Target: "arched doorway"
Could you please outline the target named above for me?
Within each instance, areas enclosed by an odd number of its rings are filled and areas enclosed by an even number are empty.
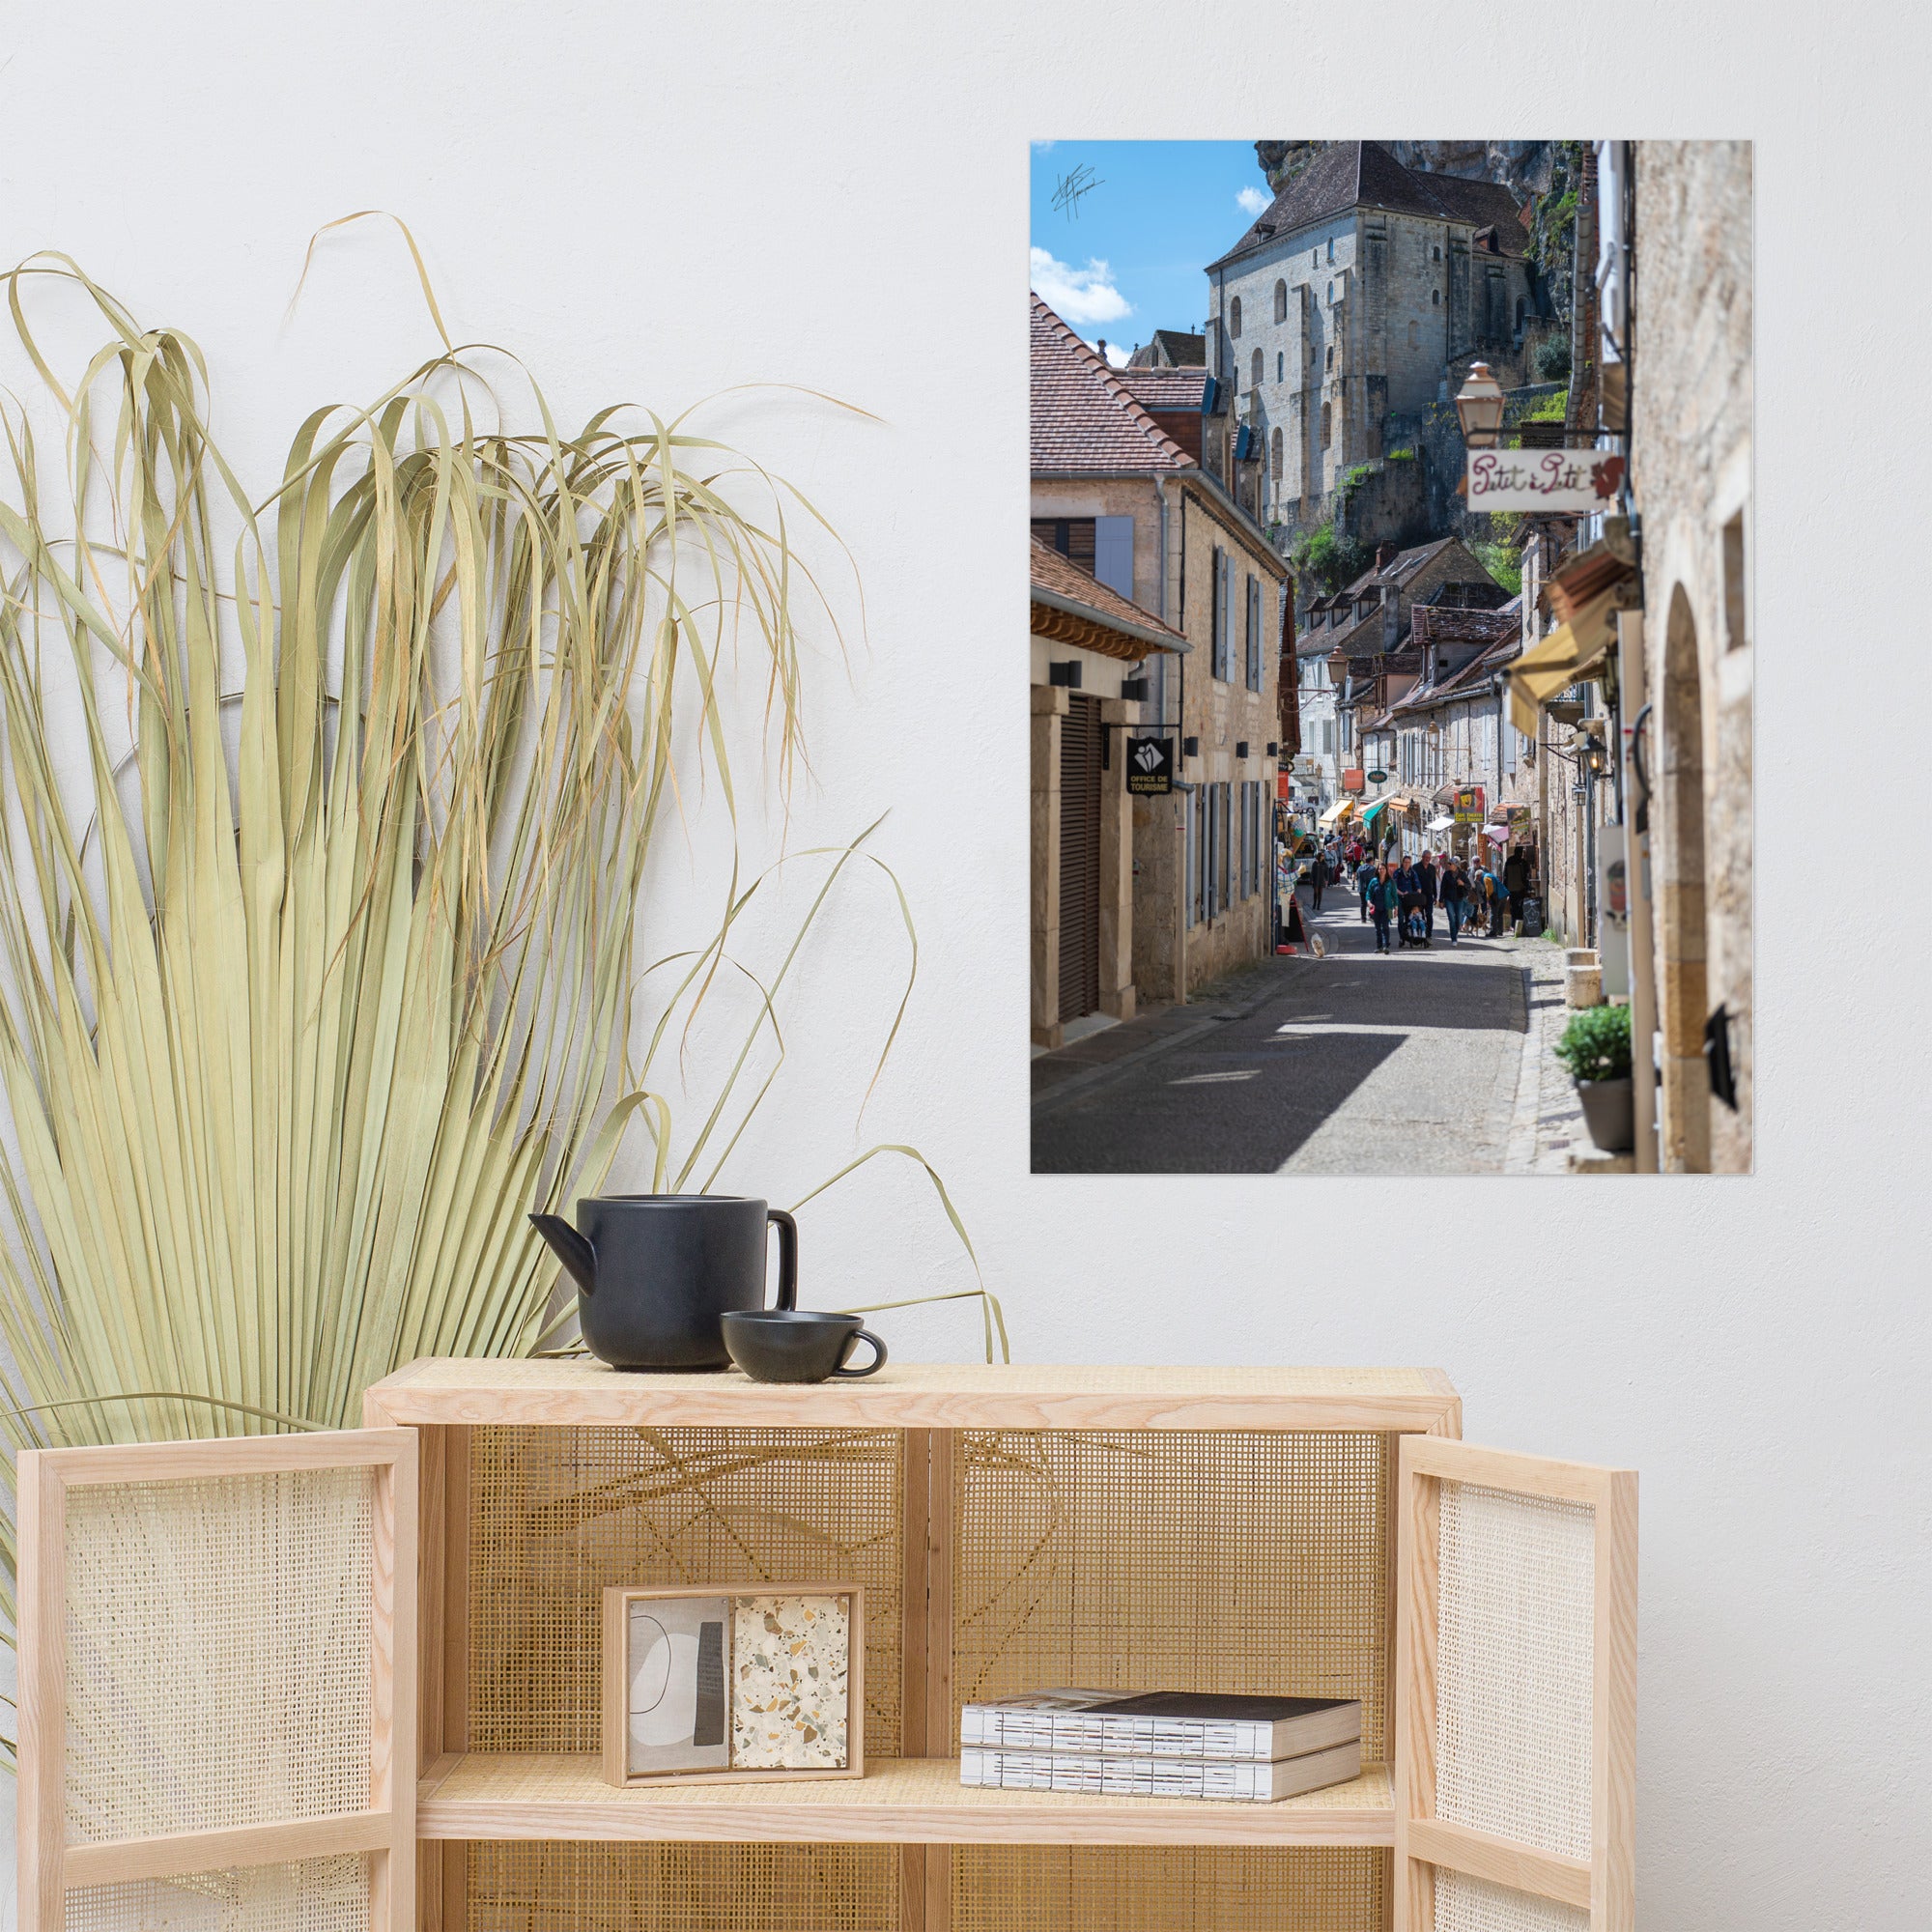
[[[1683,586],[1674,589],[1666,626],[1656,783],[1660,812],[1658,849],[1653,857],[1658,919],[1660,1029],[1662,1037],[1661,1094],[1661,1166],[1666,1173],[1710,1171],[1710,1092],[1703,1041],[1708,1004],[1707,963],[1704,700],[1696,626]]]

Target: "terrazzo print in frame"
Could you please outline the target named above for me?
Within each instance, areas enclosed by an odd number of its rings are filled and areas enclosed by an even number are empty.
[[[773,1596],[739,1598],[734,1606],[731,1687],[731,1753],[735,1768],[844,1769],[847,1762],[851,1633],[848,1600],[841,1596]]]
[[[717,1779],[766,1781],[864,1776],[864,1591],[843,1582],[810,1582],[748,1592],[702,1585],[661,1588],[607,1587],[603,1594],[602,1766],[605,1778],[614,1785]]]

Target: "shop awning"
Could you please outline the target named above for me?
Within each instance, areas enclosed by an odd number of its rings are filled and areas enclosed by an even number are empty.
[[[1322,813],[1318,822],[1322,825],[1338,824],[1354,810],[1353,801],[1347,799],[1343,799]]]
[[[1615,613],[1620,607],[1621,586],[1614,586],[1599,595],[1507,668],[1513,723],[1526,736],[1535,737],[1540,707],[1568,687],[1584,679],[1605,658],[1616,639]]]
[[[1454,826],[1455,822],[1453,815],[1442,815],[1429,821],[1428,830],[1432,832],[1438,832],[1450,829]]]
[[[1361,816],[1364,826],[1372,821],[1387,807],[1400,803],[1401,801],[1384,796],[1363,810]]]

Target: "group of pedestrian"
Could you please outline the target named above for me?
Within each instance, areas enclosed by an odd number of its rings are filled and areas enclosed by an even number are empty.
[[[1486,923],[1488,937],[1502,937],[1512,917],[1511,894],[1503,876],[1488,866],[1466,867],[1452,855],[1428,853],[1398,858],[1380,857],[1371,851],[1359,855],[1355,874],[1361,923],[1374,922],[1378,953],[1390,953],[1397,945],[1429,948],[1435,935],[1436,909],[1441,907],[1451,945],[1458,945],[1464,927],[1473,933]]]

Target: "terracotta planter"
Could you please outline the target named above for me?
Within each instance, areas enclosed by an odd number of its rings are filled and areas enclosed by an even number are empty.
[[[1578,1080],[1576,1084],[1591,1137],[1599,1151],[1608,1153],[1632,1151],[1634,1146],[1634,1085],[1631,1075],[1616,1079],[1595,1082]]]

